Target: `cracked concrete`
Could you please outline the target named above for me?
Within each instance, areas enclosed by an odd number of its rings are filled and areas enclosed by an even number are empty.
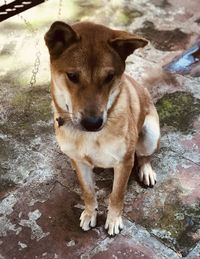
[[[160,151],[154,155],[152,162],[159,180],[153,189],[146,189],[137,182],[137,165],[132,172],[125,201],[124,214],[125,227],[121,234],[113,238],[109,238],[104,228],[107,201],[112,185],[113,174],[112,170],[95,169],[96,189],[100,205],[97,227],[85,233],[79,227],[79,218],[83,205],[80,189],[75,175],[66,156],[61,153],[54,137],[49,88],[50,77],[48,55],[43,39],[44,34],[52,22],[58,19],[68,22],[87,20],[98,22],[116,28],[139,33],[152,42],[144,49],[136,51],[127,61],[127,72],[140,82],[143,82],[145,75],[154,69],[170,63],[198,41],[200,32],[200,4],[194,0],[152,0],[84,1],[80,0],[63,1],[59,12],[59,1],[54,0],[46,2],[19,15],[0,23],[0,56],[2,65],[0,71],[0,180],[0,259],[41,258],[51,259],[80,258],[188,258],[200,258],[200,114],[200,78],[198,74],[200,65],[198,54],[195,70],[189,69],[187,74],[175,74],[176,81],[169,84],[158,83],[151,91],[161,118],[162,134]],[[37,70],[36,62],[39,66],[35,84],[32,72]]]

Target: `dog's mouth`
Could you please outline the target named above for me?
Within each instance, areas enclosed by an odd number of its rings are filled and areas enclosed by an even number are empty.
[[[98,132],[102,130],[103,128],[103,126],[97,129],[86,129],[82,127],[81,128],[82,131],[87,132]]]

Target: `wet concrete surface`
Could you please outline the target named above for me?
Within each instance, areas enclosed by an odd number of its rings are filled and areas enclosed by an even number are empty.
[[[80,189],[75,175],[66,156],[60,152],[54,136],[49,87],[50,80],[48,54],[42,38],[52,22],[58,19],[69,22],[88,20],[102,23],[108,26],[140,33],[152,42],[144,49],[136,51],[127,61],[127,72],[140,82],[151,69],[164,66],[177,59],[199,40],[200,28],[199,24],[200,8],[198,1],[165,0],[103,1],[69,1],[49,1],[10,19],[0,24],[0,56],[1,63],[0,76],[0,176],[0,258],[45,258],[49,259],[82,258],[200,258],[200,99],[200,79],[198,75],[200,63],[195,64],[196,72],[191,70],[186,74],[177,74],[173,71],[176,80],[167,83],[158,83],[152,92],[160,117],[162,134],[160,151],[154,155],[152,162],[158,178],[156,186],[152,189],[143,188],[137,181],[137,167],[133,171],[129,183],[125,201],[124,214],[125,229],[117,236],[110,239],[103,227],[105,221],[107,200],[112,187],[113,174],[112,170],[95,169],[96,189],[100,206],[97,227],[85,233],[79,227],[79,218],[83,205]]]

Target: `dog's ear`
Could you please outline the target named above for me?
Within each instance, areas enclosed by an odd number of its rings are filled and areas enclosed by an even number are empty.
[[[72,28],[67,24],[63,22],[57,21],[51,25],[51,26],[49,30],[45,35],[44,39],[49,51],[51,57],[57,57],[67,48],[72,44],[78,41],[80,38]]]
[[[148,41],[145,39],[136,35],[123,31],[114,30],[113,36],[112,39],[110,39],[109,43],[112,48],[119,54],[121,58],[125,61],[127,57],[128,56],[133,53],[136,49],[141,48],[142,48],[148,44]]]

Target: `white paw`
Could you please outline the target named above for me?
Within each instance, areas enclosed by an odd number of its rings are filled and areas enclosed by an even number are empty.
[[[142,165],[139,171],[139,177],[140,181],[144,183],[145,185],[150,186],[154,186],[156,182],[156,174],[153,170],[150,164],[149,163],[147,164]]]
[[[82,213],[80,217],[80,226],[84,231],[88,231],[91,227],[95,227],[96,226],[97,210],[95,210],[92,212],[89,211],[85,209]]]
[[[119,234],[120,230],[124,229],[123,228],[122,216],[121,218],[121,216],[117,216],[109,215],[109,211],[108,214],[107,219],[105,225],[105,229],[108,229],[108,234],[112,236],[118,234]]]

